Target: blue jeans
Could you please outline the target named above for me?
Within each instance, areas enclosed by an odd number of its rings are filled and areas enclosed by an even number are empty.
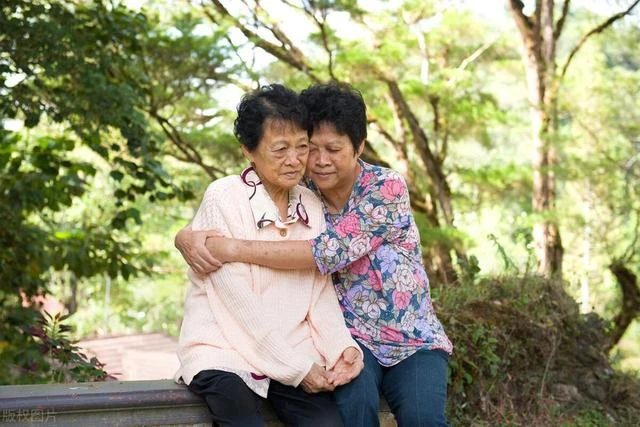
[[[351,427],[379,427],[379,395],[381,391],[386,399],[399,427],[449,426],[444,414],[446,402],[448,354],[440,350],[421,350],[396,365],[389,367],[382,366],[368,349],[360,345],[364,353],[364,368],[358,377],[349,383],[336,389],[334,395],[343,423]]]

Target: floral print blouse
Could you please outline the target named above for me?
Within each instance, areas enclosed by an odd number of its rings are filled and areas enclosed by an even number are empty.
[[[349,199],[342,212],[333,215],[324,209],[327,226],[327,230],[311,241],[314,257],[321,273],[331,274],[346,323],[353,337],[369,349],[383,366],[391,366],[403,360],[422,348],[442,350],[450,354],[452,350],[452,345],[434,311],[430,295],[429,282],[422,261],[419,233],[411,210],[407,186],[402,176],[393,170],[368,164],[360,160],[361,170]],[[309,181],[308,186],[317,192],[317,188]]]

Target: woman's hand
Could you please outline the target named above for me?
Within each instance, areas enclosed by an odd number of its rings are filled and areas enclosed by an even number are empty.
[[[197,275],[203,276],[220,268],[223,264],[211,254],[205,245],[207,238],[212,237],[221,236],[220,234],[212,230],[196,231],[192,231],[190,224],[179,231],[176,236],[174,241],[175,245],[187,263]]]
[[[349,382],[358,376],[362,370],[364,366],[363,360],[360,352],[354,347],[347,347],[332,369],[328,371],[329,382],[335,387],[343,385]]]
[[[305,377],[300,384],[304,391],[308,393],[314,393],[326,391],[333,391],[334,387],[328,380],[326,371],[321,367],[314,363],[310,371]]]

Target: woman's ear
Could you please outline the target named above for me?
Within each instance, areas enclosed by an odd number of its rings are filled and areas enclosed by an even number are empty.
[[[241,148],[244,156],[248,159],[250,163],[253,163],[253,156],[251,152],[243,145]]]
[[[366,140],[363,140],[358,149],[356,153],[356,157],[360,157],[364,150],[365,144],[366,144]]]

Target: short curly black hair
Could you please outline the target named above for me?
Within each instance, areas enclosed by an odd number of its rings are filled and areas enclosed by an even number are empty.
[[[360,92],[347,83],[330,82],[325,84],[314,84],[301,92],[300,97],[309,112],[309,136],[311,136],[314,130],[323,123],[332,124],[338,133],[347,135],[356,153],[367,136],[366,105]]]
[[[271,84],[259,88],[244,95],[237,108],[237,116],[234,122],[234,134],[241,144],[251,152],[257,148],[264,133],[264,125],[267,120],[272,120],[290,123],[303,130],[309,130],[307,111],[298,94],[283,85],[277,84]]]

